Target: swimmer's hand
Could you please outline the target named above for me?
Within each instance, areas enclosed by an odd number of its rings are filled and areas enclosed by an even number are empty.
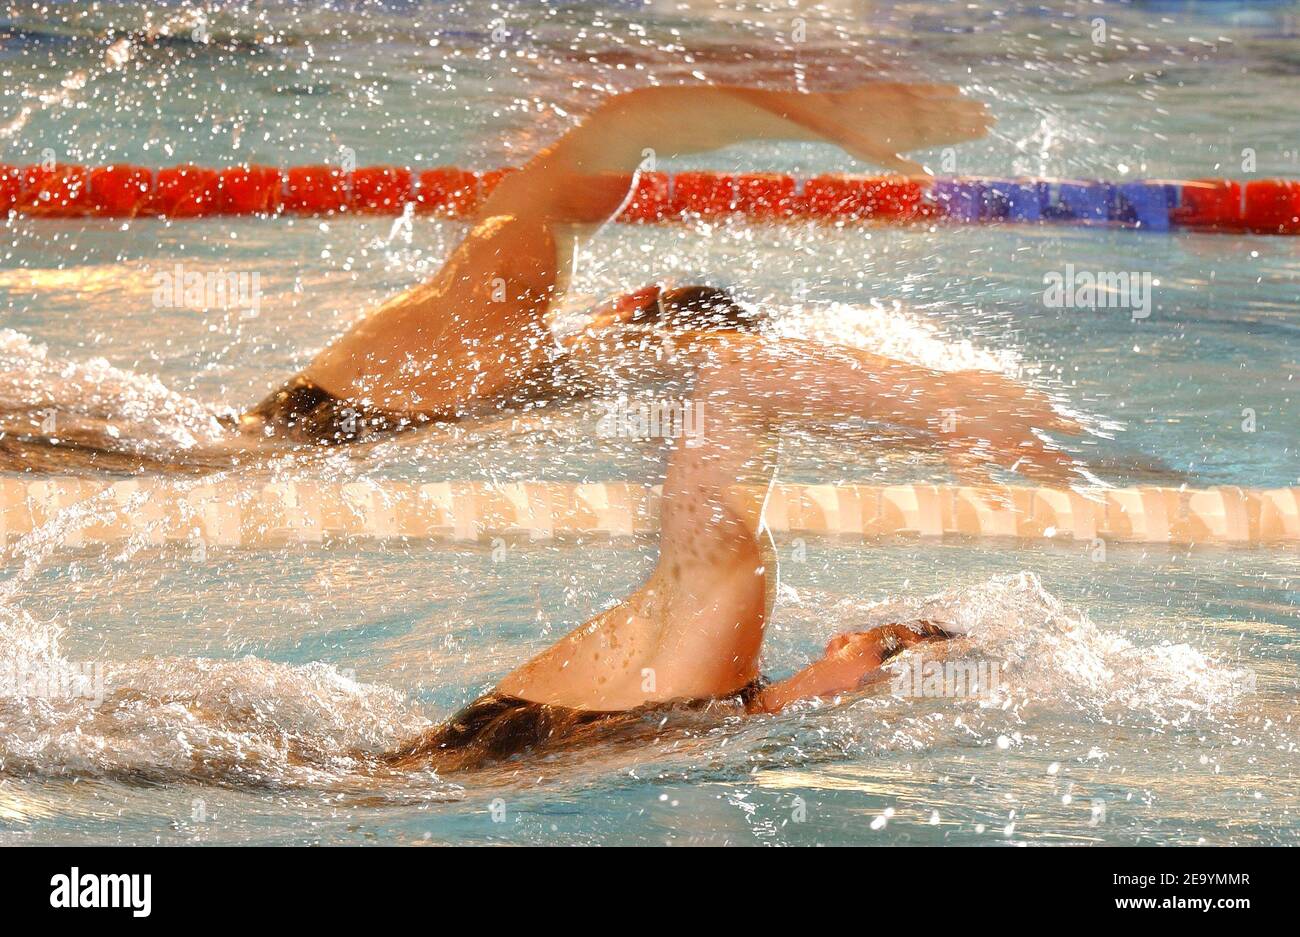
[[[1079,479],[1084,464],[1057,446],[1046,434],[1050,432],[1077,435],[1084,429],[1076,420],[1059,412],[1047,395],[996,372],[964,371],[946,375],[943,396],[948,405],[935,420],[939,441],[952,471],[965,484],[988,485],[990,468],[997,467],[1013,470],[1032,480],[1049,485],[1066,485]]]
[[[785,119],[802,126],[829,142],[834,142],[859,159],[910,176],[926,176],[930,173],[919,163],[899,155],[910,151],[954,144],[982,138],[995,121],[984,103],[963,98],[954,84],[872,82],[847,91],[808,93],[782,93],[770,106]]]

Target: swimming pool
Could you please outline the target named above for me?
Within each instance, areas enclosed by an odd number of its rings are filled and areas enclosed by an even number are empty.
[[[1247,843],[1295,843],[1296,548],[1109,543],[1101,559],[1088,542],[782,536],[782,593],[763,664],[774,675],[799,667],[834,633],[861,626],[945,589],[944,611],[969,622],[977,649],[1006,665],[1006,692],[992,699],[868,699],[735,725],[688,725],[651,746],[601,749],[529,770],[454,779],[358,777],[345,752],[384,746],[478,695],[512,666],[633,588],[653,564],[654,542],[632,538],[496,543],[340,540],[262,548],[133,542],[71,546],[59,521],[6,546],[0,663],[58,660],[99,664],[117,704],[6,695],[0,701],[0,843]],[[460,8],[405,3],[217,13],[196,44],[189,19],[175,20],[175,39],[133,39],[106,59],[133,12],[70,4],[53,20],[19,12],[0,48],[0,161],[58,160],[290,164],[335,159],[346,146],[360,163],[505,165],[559,130],[593,91],[689,77],[742,81],[795,73],[811,85],[843,71],[951,80],[991,102],[1000,122],[991,139],[959,149],[957,172],[1079,178],[1187,178],[1235,174],[1248,147],[1261,175],[1294,176],[1295,5],[885,4],[805,14],[806,42],[793,43],[790,10],[726,14],[709,5],[509,6],[500,24]],[[886,342],[951,363],[982,353],[1061,388],[1073,404],[1125,426],[1087,452],[1110,482],[1267,487],[1298,485],[1296,244],[1294,238],[1017,227],[766,226],[730,222],[608,228],[580,252],[573,288],[602,295],[666,276],[731,284],[790,324],[813,316],[866,344]],[[41,221],[11,216],[0,244],[6,392],[75,379],[137,397],[142,425],[254,401],[379,299],[435,269],[462,227],[435,219]],[[613,446],[593,432],[595,407],[579,404],[492,427],[442,431],[270,472],[277,479],[653,481],[663,454],[655,447]],[[939,465],[883,456],[863,429],[792,433],[783,449],[782,480],[875,484],[943,478]],[[1152,272],[1152,316],[1045,306],[1043,275],[1066,268]],[[179,262],[194,270],[258,272],[259,310],[159,308],[154,274]],[[772,146],[729,149],[691,167],[847,172],[851,161],[827,148]],[[1094,44],[1091,21],[1101,11],[1111,39]],[[260,469],[233,473],[241,484],[266,480]],[[101,355],[117,372],[85,365]]]

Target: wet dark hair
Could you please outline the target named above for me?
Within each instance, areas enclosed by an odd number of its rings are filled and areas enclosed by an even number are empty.
[[[663,291],[656,302],[638,310],[631,320],[633,324],[661,324],[669,327],[707,331],[734,331],[745,332],[756,331],[763,323],[760,316],[741,307],[728,290],[708,286],[695,285]]]

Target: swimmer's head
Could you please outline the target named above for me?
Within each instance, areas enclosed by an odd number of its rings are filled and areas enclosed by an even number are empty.
[[[709,286],[694,285],[657,292],[656,296],[637,307],[630,320],[631,324],[662,325],[671,328],[706,331],[756,331],[761,324],[759,316],[739,305],[729,291]]]

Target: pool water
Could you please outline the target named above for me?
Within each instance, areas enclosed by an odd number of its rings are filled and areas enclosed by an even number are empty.
[[[1004,666],[998,692],[977,699],[867,697],[744,722],[676,724],[654,743],[609,746],[471,777],[374,776],[348,753],[383,750],[485,691],[510,668],[637,586],[655,562],[654,542],[604,538],[506,545],[344,540],[266,548],[67,544],[72,515],[6,547],[0,598],[0,843],[174,843],[1295,844],[1299,554],[1294,545],[1268,548],[1086,543],[781,537],[781,595],[763,661],[772,676],[802,667],[833,634],[924,609],[965,625],[969,651]],[[1297,175],[1293,89],[1299,65],[1295,4],[832,4],[805,14],[806,42],[793,43],[790,9],[723,11],[715,4],[505,5],[498,21],[464,5],[379,4],[222,8],[200,23],[187,8],[59,4],[51,16],[17,6],[0,30],[0,162],[38,161],[46,147],[68,162],[309,163],[352,151],[358,162],[491,166],[518,162],[608,91],[658,81],[803,82],[810,87],[877,76],[954,81],[991,104],[1000,121],[990,139],[957,150],[957,172],[1116,179],[1241,176],[1242,148],[1253,150],[1259,175]],[[732,285],[791,330],[826,329],[842,339],[947,367],[993,363],[1031,378],[1119,428],[1081,450],[1108,482],[1277,487],[1300,484],[1296,386],[1300,340],[1295,238],[1018,227],[900,228],[729,223],[609,227],[580,251],[573,290],[597,296],[665,277]],[[253,402],[383,297],[432,273],[464,228],[436,219],[42,221],[9,217],[0,242],[0,405],[29,405],[33,393],[122,394],[135,432],[160,434],[213,409]],[[658,480],[663,451],[598,438],[592,405],[578,404],[490,426],[438,431],[308,464],[236,471],[250,485],[278,478]],[[944,479],[942,465],[883,452],[863,426],[792,428],[783,448],[782,479],[824,482]],[[1066,266],[1153,274],[1152,314],[1048,308],[1043,276]],[[257,272],[259,310],[159,308],[154,275],[179,263],[195,270]],[[20,696],[7,681],[16,668],[55,661],[97,664],[109,702]],[[852,171],[852,160],[825,146],[736,147],[689,163],[704,168]],[[1097,15],[1110,38],[1091,41]]]

